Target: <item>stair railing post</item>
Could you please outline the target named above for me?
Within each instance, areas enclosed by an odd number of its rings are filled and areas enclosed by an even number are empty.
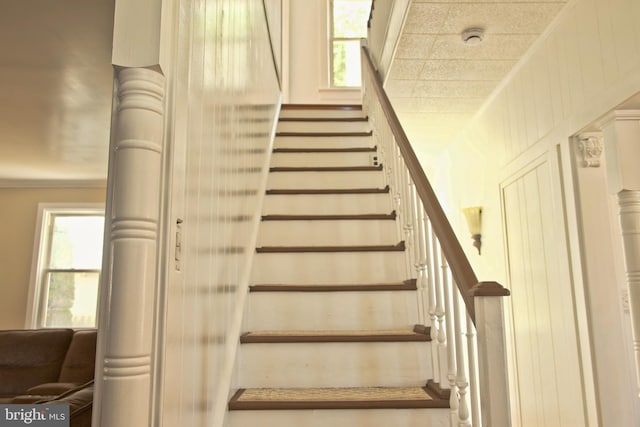
[[[479,384],[481,399],[482,427],[498,427],[511,426],[506,356],[505,329],[503,314],[503,302],[502,297],[510,295],[509,291],[496,282],[479,282],[470,292],[474,299],[476,318],[479,376]]]

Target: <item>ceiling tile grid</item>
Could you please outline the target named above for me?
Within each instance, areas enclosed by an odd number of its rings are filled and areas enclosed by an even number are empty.
[[[514,0],[510,1],[488,0],[473,2],[461,0],[414,0],[410,6],[385,85],[394,107],[407,127],[414,130],[419,140],[443,148],[475,113],[500,82],[565,6],[566,0]],[[480,28],[484,30],[483,40],[477,44],[464,44],[461,34],[467,28]]]

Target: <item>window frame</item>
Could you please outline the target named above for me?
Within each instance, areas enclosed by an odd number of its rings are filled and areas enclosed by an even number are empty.
[[[39,203],[35,227],[34,243],[31,269],[25,326],[29,329],[40,328],[48,328],[44,323],[45,305],[43,304],[46,299],[46,293],[45,279],[50,272],[96,273],[101,274],[102,262],[99,269],[70,269],[48,268],[52,238],[53,228],[49,227],[52,217],[59,216],[91,216],[100,215],[105,217],[105,205],[101,203]],[[96,324],[91,327],[73,327],[74,329],[95,328],[98,323],[98,315],[96,307]]]
[[[362,87],[362,82],[356,86],[338,86],[335,84],[334,71],[334,42],[339,41],[360,41],[362,37],[334,37],[334,0],[328,0],[328,43],[327,47],[328,55],[328,67],[329,65],[328,73],[329,87],[332,89],[346,90],[353,89],[358,89]],[[357,0],[355,1],[368,2],[366,1],[372,2],[372,0]]]

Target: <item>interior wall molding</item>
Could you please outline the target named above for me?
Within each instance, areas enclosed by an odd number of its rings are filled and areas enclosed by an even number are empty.
[[[14,179],[0,179],[0,188],[106,188],[106,179],[86,180],[54,180]]]

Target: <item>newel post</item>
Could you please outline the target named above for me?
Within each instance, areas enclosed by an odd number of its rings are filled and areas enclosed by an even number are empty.
[[[482,421],[482,427],[502,427],[511,425],[506,355],[505,330],[503,316],[503,301],[502,297],[510,295],[509,291],[496,282],[480,282],[471,289],[470,293],[474,298],[476,320],[478,355]]]
[[[101,339],[97,355],[96,385],[97,399],[94,405],[93,425],[104,427],[133,426],[147,426],[151,424],[153,338],[154,334],[153,313],[157,289],[156,275],[161,172],[163,145],[164,95],[165,78],[160,72],[144,68],[124,68],[117,75],[118,99],[114,120],[112,143],[112,162],[110,169],[113,191],[110,202],[111,209],[107,214],[111,226],[108,235],[110,257],[101,296],[99,335]]]
[[[638,159],[640,155],[640,110],[619,110],[613,112],[605,118],[602,127],[604,139],[604,148],[607,165],[608,184],[610,193],[617,196],[619,211],[619,230],[622,239],[626,274],[626,283],[628,292],[636,371],[637,388],[640,392],[640,168],[638,168]]]

